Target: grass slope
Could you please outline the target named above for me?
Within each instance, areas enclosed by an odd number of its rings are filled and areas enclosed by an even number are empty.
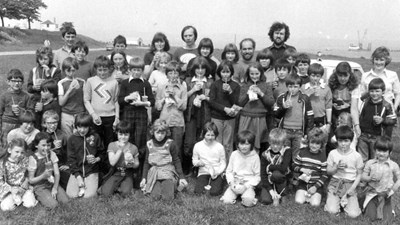
[[[27,30],[12,28],[6,28],[0,27],[0,51],[20,51],[35,50],[39,47],[42,46],[45,40],[50,40],[52,46],[63,46],[63,41],[61,36],[61,32],[54,32],[43,30],[31,29],[33,30]],[[105,44],[83,35],[78,34],[78,39],[85,41],[90,47],[95,48],[104,47]]]

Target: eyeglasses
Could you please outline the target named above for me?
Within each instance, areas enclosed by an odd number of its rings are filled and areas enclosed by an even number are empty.
[[[23,81],[21,80],[15,80],[11,79],[10,81],[14,83],[23,83]]]

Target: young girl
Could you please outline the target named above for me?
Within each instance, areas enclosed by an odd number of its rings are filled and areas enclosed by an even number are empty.
[[[260,202],[263,204],[270,204],[274,203],[275,206],[281,202],[282,197],[286,195],[287,191],[287,182],[290,171],[290,165],[292,157],[292,149],[289,147],[284,145],[287,138],[286,130],[279,128],[275,128],[270,131],[269,138],[270,147],[262,153],[260,161],[261,161],[261,185]]]
[[[120,83],[122,80],[130,78],[129,77],[129,73],[128,66],[129,62],[127,62],[126,58],[126,54],[124,51],[120,51],[116,50],[111,53],[111,59],[114,69],[112,73],[112,77],[113,77]]]
[[[174,195],[178,181],[179,179],[179,186],[184,187],[188,184],[183,175],[181,164],[178,154],[178,150],[172,139],[166,138],[169,134],[169,129],[166,122],[158,119],[154,123],[150,131],[152,138],[147,143],[145,160],[143,168],[143,174],[140,186],[145,194],[149,194],[156,199],[170,200],[174,200]]]
[[[24,207],[31,208],[29,207],[34,207],[37,203],[31,188],[29,188],[29,182],[27,174],[28,162],[28,158],[25,156],[27,147],[25,142],[22,138],[18,138],[11,141],[8,148],[7,155],[0,160],[0,206],[1,210],[6,211],[13,210],[22,203]]]
[[[326,169],[327,166],[326,161],[326,155],[323,149],[325,145],[327,137],[326,133],[319,128],[313,128],[308,134],[309,146],[301,149],[294,161],[293,168],[294,172],[300,173],[299,180],[299,184],[297,188],[295,199],[296,203],[302,204],[308,202],[313,206],[317,207],[320,205],[322,196],[324,191],[324,185],[327,180],[327,176]]]
[[[216,196],[221,194],[223,190],[224,184],[222,176],[221,176],[224,171],[226,166],[225,151],[223,146],[219,142],[215,141],[219,134],[217,127],[213,122],[208,122],[204,125],[203,132],[204,139],[194,145],[192,162],[195,167],[199,167],[198,176],[196,182],[194,193],[200,194],[205,192],[205,190],[209,190],[210,196]]]
[[[34,140],[32,143],[32,148],[35,153],[29,157],[29,181],[34,187],[34,192],[39,202],[44,206],[48,208],[55,208],[58,204],[58,202],[66,203],[69,199],[64,190],[64,189],[59,186],[59,182],[60,176],[58,164],[58,159],[55,153],[51,151],[52,141],[51,136],[45,132],[41,132],[36,135]]]
[[[80,197],[88,198],[96,196],[98,187],[99,177],[99,162],[104,161],[105,157],[105,153],[103,145],[98,134],[92,131],[91,128],[93,126],[92,117],[86,113],[79,113],[75,119],[75,132],[69,138],[67,144],[68,162],[70,166],[71,175],[68,182],[66,191],[69,197],[73,198]]]
[[[234,73],[234,69],[232,63],[228,61],[222,61],[222,63],[218,66],[217,70],[217,74],[220,78],[211,85],[210,92],[210,109],[211,119],[217,127],[220,134],[215,139],[224,146],[226,153],[227,158],[229,158],[233,150],[233,140],[236,121],[236,117],[239,112],[238,102],[240,91],[240,86],[235,82],[231,79]]]
[[[188,86],[188,90],[187,94],[188,98],[188,103],[187,108],[185,112],[185,117],[186,125],[185,129],[184,152],[187,157],[188,155],[188,167],[191,162],[192,151],[194,144],[200,140],[200,136],[203,124],[204,124],[210,120],[209,103],[208,105],[210,87],[212,83],[212,79],[207,79],[210,69],[207,61],[204,57],[200,56],[194,59],[193,65],[190,69],[191,76],[186,78],[186,82]],[[184,165],[184,169],[187,170],[188,169]]]
[[[260,64],[256,62],[250,64],[246,72],[246,77],[245,82],[240,89],[239,106],[243,107],[240,114],[239,125],[239,132],[245,130],[251,130],[256,137],[254,146],[256,150],[260,149],[262,143],[268,142],[268,135],[267,137],[268,130],[266,122],[266,114],[271,107],[273,106],[274,102],[272,91],[272,87],[265,82],[265,76],[263,76],[263,70]]]
[[[230,157],[228,166],[226,170],[226,179],[229,186],[222,197],[219,199],[226,204],[235,204],[238,195],[240,195],[242,200],[242,205],[249,207],[255,206],[257,202],[254,189],[260,181],[260,159],[258,155],[254,149],[255,136],[252,132],[248,130],[240,131],[237,138],[238,144],[238,150],[234,151]]]
[[[400,184],[400,170],[398,164],[390,159],[390,155],[393,149],[393,144],[388,137],[382,136],[384,137],[379,137],[375,143],[376,158],[368,161],[367,162],[364,168],[361,180],[367,182],[367,187],[365,188],[366,196],[363,206],[365,216],[369,217],[372,220],[382,220],[389,223],[393,220],[391,197],[399,188]]]
[[[359,83],[357,78],[352,71],[350,64],[347,62],[342,62],[337,65],[334,73],[330,77],[328,83],[330,88],[332,92],[332,100],[333,104],[332,113],[332,123],[335,124],[338,116],[343,112],[350,112],[350,106],[352,95],[358,94],[357,88]]]
[[[24,110],[26,111],[22,111],[19,117],[19,122],[20,120],[21,125],[20,127],[12,130],[8,133],[7,137],[7,141],[8,143],[14,139],[19,138],[20,138],[24,139],[27,144],[30,145],[33,140],[34,139],[36,134],[40,131],[34,127],[35,118],[35,114],[32,111],[28,110]]]
[[[209,38],[203,38],[199,43],[198,48],[197,46],[198,54],[199,56],[203,56],[207,61],[210,67],[210,72],[208,78],[213,79],[211,80],[215,81],[215,75],[217,67],[217,63],[212,59],[212,54],[214,50],[214,48],[212,40]],[[190,60],[188,64],[188,68],[190,68],[192,65],[194,58]]]
[[[267,83],[271,83],[275,81],[276,80],[276,76],[275,71],[273,66],[274,62],[274,58],[271,52],[269,51],[265,52],[259,52],[256,58],[256,61],[260,63],[262,67],[264,72],[263,75],[264,75],[266,79],[265,79]]]
[[[239,84],[242,84],[240,83],[244,82],[245,70],[242,66],[240,66],[238,62],[239,58],[239,52],[235,44],[231,43],[225,46],[223,51],[221,55],[221,59],[224,60],[231,62],[233,66],[234,70],[234,74],[232,77],[233,80]]]
[[[166,121],[171,131],[171,137],[174,141],[179,151],[178,154],[182,163],[182,148],[184,132],[185,129],[184,112],[187,106],[187,85],[179,79],[179,75],[181,71],[181,67],[179,65],[177,61],[173,60],[168,64],[166,68],[166,72],[168,79],[168,84],[160,87],[157,93],[155,107],[159,111],[161,111],[160,115],[160,119]]]
[[[152,87],[153,94],[156,95],[158,88],[168,83],[168,79],[166,73],[166,67],[169,62],[170,62],[171,58],[170,54],[166,52],[163,52],[159,54],[159,59],[156,64],[156,66],[157,70],[154,70],[151,74],[148,80]]]
[[[40,100],[40,91],[41,84],[44,80],[53,79],[57,82],[61,79],[61,72],[53,63],[53,55],[51,47],[40,47],[36,52],[36,58],[37,66],[32,69],[29,74],[28,79],[27,88],[28,92],[35,95]]]
[[[111,195],[118,190],[119,190],[122,196],[128,196],[131,192],[133,188],[133,175],[134,169],[139,166],[139,153],[137,147],[129,142],[130,128],[130,124],[125,121],[121,121],[116,127],[116,132],[118,137],[118,141],[113,142],[108,145],[108,154],[109,162],[112,167],[110,177],[104,179],[104,182],[101,188],[101,194],[107,196]]]

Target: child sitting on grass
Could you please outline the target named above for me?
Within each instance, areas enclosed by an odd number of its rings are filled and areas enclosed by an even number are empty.
[[[224,184],[224,179],[222,178],[222,174],[225,170],[226,164],[225,150],[221,143],[217,142],[216,139],[219,134],[217,127],[213,122],[208,122],[204,125],[203,132],[204,139],[194,145],[192,161],[194,166],[199,167],[198,176],[196,180],[196,183],[194,192],[198,194],[204,193],[208,189],[211,196],[216,196],[221,194],[223,190]]]
[[[25,111],[22,111],[19,117],[19,120],[21,124],[21,126],[10,131],[7,136],[7,141],[8,143],[14,139],[19,138],[25,139],[24,140],[29,146],[34,139],[37,133],[39,133],[39,130],[34,127],[35,115],[32,111],[28,110],[23,110]]]
[[[383,137],[378,138],[374,145],[375,153],[375,158],[366,162],[361,180],[367,182],[366,193],[366,197],[363,206],[365,216],[373,220],[383,220],[389,224],[393,219],[391,196],[399,189],[400,183],[400,170],[398,164],[390,159],[390,154],[393,149],[393,144],[388,137]]]
[[[354,136],[353,130],[347,126],[341,126],[336,129],[335,134],[338,141],[338,148],[329,153],[327,161],[327,173],[332,176],[332,177],[328,185],[328,191],[327,198],[324,210],[332,214],[336,214],[340,213],[340,208],[342,207],[348,216],[353,218],[358,217],[361,213],[359,206],[356,188],[360,181],[363,167],[363,163],[361,155],[353,149],[350,146]]]
[[[59,182],[60,176],[58,164],[58,159],[55,153],[51,150],[52,142],[52,138],[48,133],[44,132],[39,132],[35,137],[32,143],[32,147],[35,153],[29,157],[29,181],[34,187],[34,192],[38,201],[47,208],[55,208],[58,204],[58,202],[66,203],[69,201],[68,197],[63,188],[59,186]]]
[[[121,121],[116,127],[116,131],[118,140],[109,144],[107,149],[109,162],[112,167],[109,175],[110,177],[104,179],[104,182],[101,188],[101,195],[109,196],[119,189],[122,196],[128,196],[131,192],[133,188],[133,175],[134,169],[139,166],[139,155],[138,150],[136,146],[129,142],[130,130],[130,124],[125,121]]]
[[[260,181],[260,159],[258,155],[255,150],[255,135],[251,131],[246,130],[239,132],[237,139],[238,143],[238,150],[234,151],[231,155],[228,166],[226,170],[226,178],[229,186],[222,197],[220,199],[223,203],[228,204],[235,204],[238,196],[240,195],[242,200],[242,205],[249,207],[255,206],[257,202],[254,189]]]
[[[186,187],[188,184],[184,177],[180,160],[178,154],[178,150],[173,140],[168,138],[169,134],[169,128],[165,121],[157,119],[154,123],[150,131],[152,138],[147,142],[146,149],[142,180],[140,186],[145,194],[150,194],[154,199],[173,200],[174,198],[177,184],[178,182],[180,187]]]
[[[260,161],[261,161],[261,185],[260,202],[263,204],[270,204],[274,203],[275,206],[281,202],[283,196],[285,196],[287,192],[287,184],[288,176],[290,172],[290,167],[292,155],[292,149],[284,144],[287,138],[286,130],[279,128],[275,128],[270,131],[269,138],[270,147],[262,153]]]
[[[29,186],[28,178],[27,173],[28,163],[28,159],[26,155],[27,146],[25,140],[18,138],[11,141],[7,150],[7,155],[0,160],[0,207],[2,211],[9,211],[14,209],[21,204],[27,208],[34,207],[37,203],[32,190]]]
[[[322,196],[324,191],[323,187],[328,177],[326,171],[327,164],[326,163],[326,155],[323,149],[325,145],[327,140],[327,136],[324,131],[319,128],[313,128],[308,135],[308,147],[302,148],[297,156],[294,161],[293,168],[294,172],[302,173],[299,177],[299,184],[297,188],[295,200],[297,203],[302,204],[308,202],[313,206],[317,207],[320,205]]]

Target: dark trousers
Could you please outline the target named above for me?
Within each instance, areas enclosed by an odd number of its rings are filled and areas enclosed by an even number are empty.
[[[195,186],[194,193],[199,194],[205,193],[206,189],[205,190],[205,186],[210,185],[211,187],[211,189],[209,191],[210,195],[213,196],[217,196],[222,194],[224,185],[224,179],[220,175],[215,179],[211,179],[211,176],[209,175],[201,175],[197,177]]]

